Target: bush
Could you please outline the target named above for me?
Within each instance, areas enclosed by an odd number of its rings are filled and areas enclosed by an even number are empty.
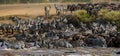
[[[77,19],[83,22],[87,22],[91,21],[95,19],[95,16],[91,16],[86,12],[88,11],[83,10],[79,10],[75,12],[74,15],[76,18],[79,18]]]
[[[99,12],[99,16],[105,17],[103,16],[109,12],[107,9],[106,9],[101,9]]]
[[[113,21],[120,20],[120,11],[110,11],[103,9],[99,11],[99,15],[106,19],[107,20]]]
[[[120,11],[110,11],[112,12],[107,12],[109,13],[105,14],[105,18],[107,18],[111,20],[119,20],[120,18]]]

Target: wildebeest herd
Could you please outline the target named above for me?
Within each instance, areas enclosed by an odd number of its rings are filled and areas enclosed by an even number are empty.
[[[0,27],[0,34],[3,35],[12,35],[13,38],[14,36],[16,40],[14,41],[12,41],[1,39],[0,40],[3,43],[0,46],[3,47],[15,49],[21,49],[33,47],[42,48],[67,48],[84,47],[120,47],[120,32],[118,32],[117,27],[113,22],[106,21],[101,18],[96,18],[96,20],[92,22],[87,23],[81,22],[78,23],[80,24],[76,26],[73,24],[71,22],[68,17],[62,16],[61,17],[59,16],[54,18],[54,20],[48,20],[43,17],[36,17],[35,19],[31,19],[25,20],[15,16],[8,18],[17,24],[14,25],[10,24],[1,24]],[[59,8],[60,7],[56,4],[55,3],[56,12],[58,13],[62,13],[60,12],[64,10],[67,11],[71,11],[71,13],[76,10],[84,9],[85,10],[91,15],[93,15],[97,16],[98,11],[103,8],[109,9],[110,11],[113,10],[120,10],[120,4],[116,4],[112,3],[111,4],[107,3],[98,3],[94,4],[90,3],[85,3],[87,4],[77,4],[67,5],[66,8],[64,6]],[[50,5],[45,7],[45,13],[47,18],[50,15],[46,13],[48,12],[49,14],[50,7],[51,9]],[[1,36],[1,38],[6,38],[3,36]],[[62,8],[64,9],[61,9]],[[33,44],[30,44],[31,43]]]
[[[95,4],[91,3],[80,4],[82,3],[75,4],[71,4],[65,5],[54,4],[56,11],[56,12],[59,16],[60,13],[64,13],[63,14],[67,12],[68,11],[72,12],[71,13],[77,10],[86,10],[88,14],[97,16],[99,14],[97,14],[100,9],[108,9],[109,11],[116,10],[120,10],[120,4],[118,3],[111,3],[104,2],[100,3],[93,3]]]

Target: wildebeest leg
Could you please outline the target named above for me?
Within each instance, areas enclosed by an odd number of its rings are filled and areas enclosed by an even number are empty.
[[[92,12],[90,11],[89,10],[89,15],[92,16]]]
[[[108,44],[109,47],[112,47],[113,43],[112,44],[112,39],[110,39],[107,44]]]
[[[8,29],[7,28],[5,32],[8,33]]]
[[[47,12],[45,10],[45,16],[47,19]]]
[[[14,29],[10,29],[12,30],[12,34],[14,34]]]
[[[57,10],[56,9],[56,14],[59,15],[59,11]]]
[[[47,17],[49,17],[49,12],[48,10]]]
[[[6,33],[4,32],[6,31],[2,30],[2,34]]]
[[[3,31],[5,35],[6,31],[6,30],[4,29]]]

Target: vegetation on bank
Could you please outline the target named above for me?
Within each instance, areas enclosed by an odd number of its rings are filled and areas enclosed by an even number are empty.
[[[98,14],[98,18],[97,16],[98,19],[99,17],[103,19],[111,22],[115,22],[116,26],[117,25],[119,32],[120,30],[120,11],[110,11],[105,9],[101,9]],[[91,16],[86,12],[88,11],[82,10],[78,10],[80,11],[76,11],[73,15],[74,19],[74,23],[77,23],[81,21],[83,22],[87,22],[94,21],[96,18],[95,16]]]
[[[87,22],[94,20],[95,16],[90,16],[87,12],[86,10],[80,10],[76,11],[73,15],[80,21]]]
[[[100,16],[107,20],[113,21],[120,20],[120,11],[111,11],[104,9],[103,9],[99,11],[99,16]]]
[[[98,14],[98,17],[101,17],[105,19],[105,20],[114,21],[120,20],[120,11],[110,11],[105,9],[101,9]],[[75,17],[79,19],[81,21],[86,21],[84,22],[92,21],[96,18],[95,17],[94,15],[90,16],[87,12],[88,11],[82,10],[77,10],[79,11],[75,11],[74,15],[73,13],[74,17]]]

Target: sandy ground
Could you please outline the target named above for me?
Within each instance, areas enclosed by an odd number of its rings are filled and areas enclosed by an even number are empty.
[[[6,5],[0,5],[0,16],[4,16],[15,15],[32,15],[33,16],[44,15],[44,6],[48,5],[52,5],[51,6],[50,14],[55,14],[56,12],[54,11],[56,11],[54,7],[54,3],[42,3],[40,4],[20,4]],[[60,3],[58,4],[62,4],[64,3]],[[68,3],[67,2],[67,4],[68,4]]]

